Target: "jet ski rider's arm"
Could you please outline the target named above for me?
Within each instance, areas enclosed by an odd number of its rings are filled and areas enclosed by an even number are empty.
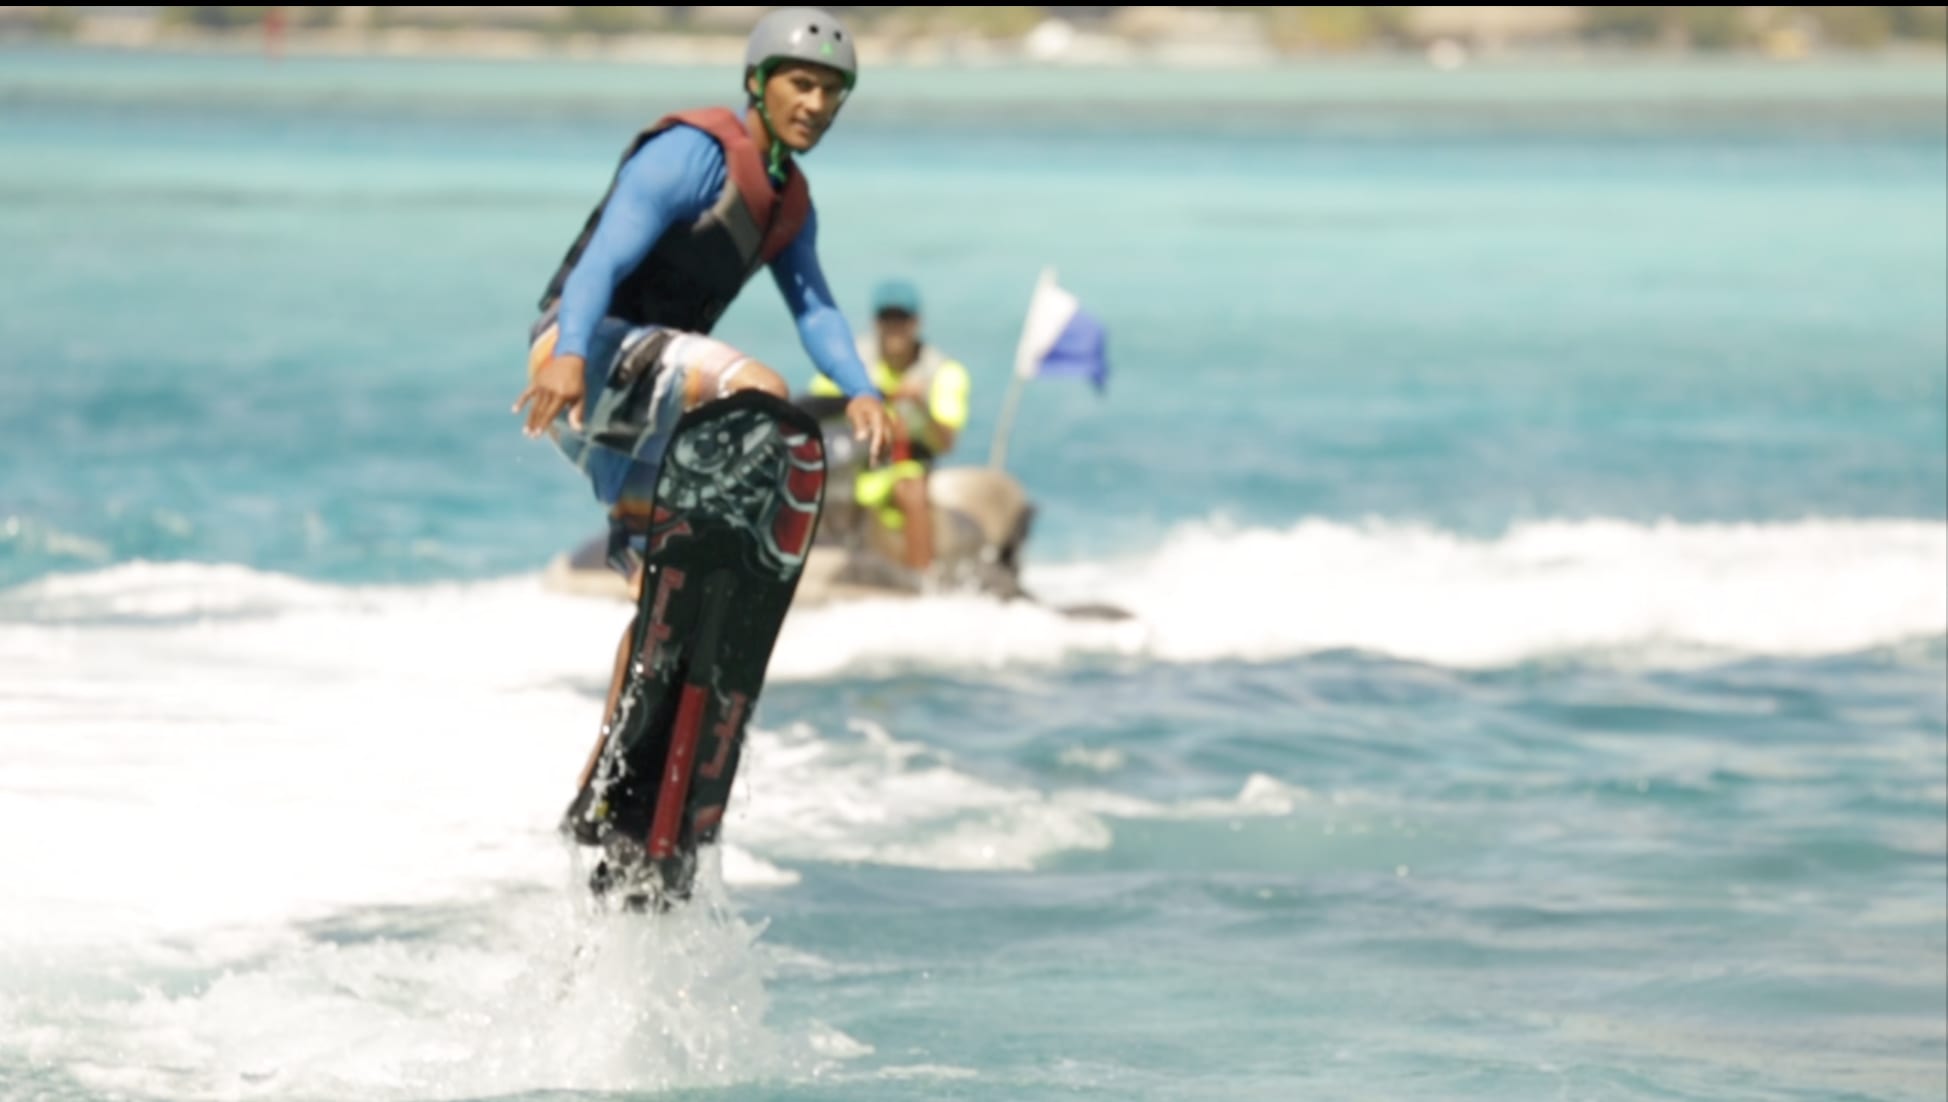
[[[675,126],[648,141],[623,167],[597,229],[562,289],[556,355],[585,357],[594,330],[608,309],[615,287],[627,273],[634,269],[670,226],[693,220],[709,209],[725,183],[726,165],[721,149],[712,137],[690,126]]]
[[[879,394],[858,354],[855,338],[842,312],[836,307],[816,254],[816,211],[808,210],[803,226],[793,240],[771,263],[772,274],[796,321],[802,345],[819,372],[836,384],[848,399]]]

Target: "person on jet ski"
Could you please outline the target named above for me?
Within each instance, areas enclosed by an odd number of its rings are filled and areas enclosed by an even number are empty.
[[[861,471],[854,482],[854,500],[891,530],[905,533],[905,566],[921,573],[931,568],[934,558],[932,509],[926,486],[931,465],[950,451],[967,420],[970,379],[965,366],[922,337],[920,291],[909,279],[889,279],[877,286],[872,300],[875,322],[875,335],[860,340],[858,352],[879,391],[891,404],[898,421],[891,464]],[[840,391],[825,377],[814,378],[809,389],[814,396],[836,395]]]

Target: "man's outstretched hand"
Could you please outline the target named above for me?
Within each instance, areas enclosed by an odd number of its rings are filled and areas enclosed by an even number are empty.
[[[878,466],[882,461],[895,433],[894,423],[883,401],[874,394],[855,397],[846,405],[846,414],[853,428],[855,439],[869,442],[869,466]]]
[[[524,427],[525,434],[530,437],[540,436],[564,409],[568,410],[571,427],[579,431],[582,426],[581,402],[584,395],[584,358],[577,356],[563,355],[553,357],[534,374],[528,387],[515,402],[512,412],[519,413],[524,405],[533,402]]]

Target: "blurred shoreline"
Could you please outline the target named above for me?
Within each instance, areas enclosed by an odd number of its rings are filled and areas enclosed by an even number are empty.
[[[1948,6],[1894,8],[1598,8],[1558,7],[1332,8],[833,8],[855,28],[863,60],[890,68],[982,68],[986,67],[1244,69],[1385,64],[1451,70],[1476,64],[1632,66],[1871,61],[1948,64]],[[30,44],[107,51],[340,58],[542,61],[590,60],[692,66],[736,65],[741,61],[748,27],[765,8],[379,7],[234,8],[25,6],[0,9],[0,45]]]

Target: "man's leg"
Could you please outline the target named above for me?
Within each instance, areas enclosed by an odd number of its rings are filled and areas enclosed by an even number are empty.
[[[678,372],[684,412],[741,391],[760,390],[787,401],[790,393],[781,376],[767,366],[749,358],[728,345],[705,336],[683,332],[668,343],[660,355],[657,372]],[[599,763],[606,737],[606,730],[616,713],[627,674],[629,641],[636,625],[633,616],[617,645],[611,679],[594,748],[585,765],[577,790],[588,786]],[[645,479],[631,479],[641,500],[622,500],[612,510],[612,523],[639,525],[646,531],[653,490],[645,496],[643,490],[653,486],[653,476]],[[628,587],[633,605],[640,610],[645,575],[644,563],[637,561]],[[646,468],[638,475],[654,475]]]
[[[760,390],[782,400],[789,400],[789,390],[782,377],[766,365],[713,338],[692,334],[682,334],[670,343],[665,358],[683,373],[685,411],[693,410],[704,404],[743,391]]]
[[[933,527],[925,477],[906,477],[894,485],[891,496],[893,502],[903,515],[906,541],[906,566],[917,571],[926,570],[933,562]]]
[[[617,646],[612,671],[612,677],[596,740],[577,785],[578,792],[590,783],[601,756],[606,740],[607,729],[616,713],[626,674],[630,639],[635,627],[635,617],[633,616],[622,632]],[[639,562],[628,587],[633,605],[640,609],[640,595],[646,572]]]

